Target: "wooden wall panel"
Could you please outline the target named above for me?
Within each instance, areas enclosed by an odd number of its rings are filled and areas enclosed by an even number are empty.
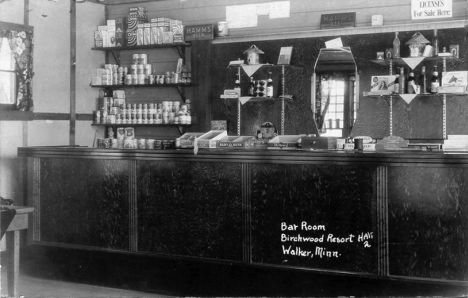
[[[362,92],[370,91],[371,75],[388,75],[389,68],[370,62],[375,58],[376,52],[392,46],[393,34],[387,33],[376,35],[342,36],[343,44],[351,47],[360,77],[359,96],[360,103],[352,136],[367,135],[376,138],[382,138],[390,134],[389,102],[381,98],[364,98]],[[276,63],[279,50],[282,46],[294,45],[292,64],[303,67],[302,71],[293,72],[287,77],[288,89],[296,98],[286,104],[286,123],[285,134],[315,133],[310,106],[310,78],[320,49],[329,38],[301,39],[283,40],[271,42],[259,41],[254,44],[266,53],[263,57],[263,62]],[[437,97],[419,97],[408,104],[395,96],[393,103],[393,134],[408,139],[443,139],[442,100]],[[219,99],[224,89],[232,89],[235,80],[236,70],[225,69],[229,61],[244,58],[243,51],[250,47],[253,43],[235,43],[231,44],[217,44],[213,46],[213,65],[212,89],[213,99],[212,114],[213,119],[228,119],[229,134],[236,134],[237,106],[236,101]],[[273,121],[279,127],[278,104],[247,104],[242,107],[242,117],[241,134],[251,135],[253,129],[265,121]],[[466,134],[468,123],[464,120],[468,106],[464,95],[448,99],[447,112],[448,134]],[[439,31],[441,45],[460,44],[460,59],[451,61],[447,65],[448,70],[466,70],[466,46],[463,38],[465,29],[451,29]],[[429,81],[433,66],[437,64],[439,72],[442,68],[442,61],[438,62],[425,62]],[[401,32],[400,37],[403,43],[411,38],[415,32]],[[267,79],[267,72],[262,70],[253,76]],[[249,78],[242,72],[242,82],[246,88]],[[429,31],[420,32],[428,39],[432,38],[433,32]],[[402,56],[409,56],[409,48],[402,46]],[[278,71],[274,70],[274,79],[278,81]],[[420,72],[421,65],[416,68],[416,73]]]
[[[252,165],[252,204],[252,259],[254,263],[271,264],[279,265],[375,273],[377,272],[377,247],[376,214],[375,210],[376,198],[375,189],[376,181],[375,170],[371,167],[365,167],[326,165],[321,166],[307,165],[260,165]],[[373,232],[373,239],[369,239],[370,248],[366,246],[355,237],[353,242],[339,243],[327,242],[328,235],[332,234],[336,237],[347,237],[352,234],[356,235],[365,232]],[[320,243],[281,241],[282,233],[293,236],[312,237],[319,237],[324,234],[324,242]],[[299,247],[305,251],[312,251],[313,257],[295,256],[283,253],[283,247]],[[329,251],[335,251],[339,252],[339,257],[321,257],[316,254],[316,247],[322,247]],[[303,221],[311,225],[324,225],[326,230],[308,231],[302,230],[300,226]],[[295,231],[282,231],[281,226],[283,222],[289,224],[296,224],[300,227]]]
[[[468,215],[466,211],[468,207],[468,170],[464,168],[414,168],[410,167],[398,168],[389,167],[388,174],[389,224],[389,246],[390,274],[417,277],[458,280],[468,280]]]
[[[220,163],[156,162],[140,161],[137,166],[138,234],[138,250],[142,252],[151,252],[155,253],[242,261],[242,232],[241,165],[237,163],[232,164]]]
[[[128,195],[128,165],[126,161],[69,159],[41,159],[40,196],[41,204],[40,222],[41,230],[41,241],[80,245],[127,250],[129,246],[129,218]]]
[[[344,12],[356,12],[356,27],[371,26],[371,15],[382,14],[384,18],[384,24],[396,24],[433,22],[434,19],[411,21],[411,1],[402,0],[376,1],[361,0],[357,1],[346,1],[334,0],[330,1],[308,0],[292,0],[290,4],[290,18],[270,19],[266,16],[259,16],[257,27],[237,29],[229,29],[229,36],[242,36],[254,34],[265,34],[279,32],[314,30],[320,29],[320,15],[325,14]],[[226,6],[252,4],[251,0],[242,0],[234,2],[226,0],[217,1],[201,0],[194,0],[190,1],[157,1],[150,3],[138,4],[147,8],[149,17],[168,17],[182,20],[187,24],[213,24],[226,19]],[[464,19],[466,11],[466,0],[453,0],[453,19]],[[110,7],[109,12],[110,18],[128,15],[128,8],[136,5],[117,5]],[[257,0],[255,4],[275,2],[267,0]],[[437,21],[442,19],[435,19]]]

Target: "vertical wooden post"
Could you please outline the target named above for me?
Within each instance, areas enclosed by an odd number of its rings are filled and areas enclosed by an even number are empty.
[[[70,116],[69,139],[69,146],[75,146],[76,122],[76,4],[74,0],[70,0]]]

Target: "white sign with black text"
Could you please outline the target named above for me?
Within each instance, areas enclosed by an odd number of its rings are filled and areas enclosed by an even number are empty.
[[[422,19],[443,18],[451,18],[453,9],[452,8],[452,0],[412,0],[411,11],[412,19]]]

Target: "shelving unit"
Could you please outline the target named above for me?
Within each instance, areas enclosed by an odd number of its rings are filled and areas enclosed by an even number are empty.
[[[159,49],[164,48],[173,48],[178,51],[179,57],[184,58],[185,54],[185,48],[191,45],[187,43],[172,43],[170,44],[160,44],[144,45],[134,46],[112,47],[95,47],[91,49],[97,51],[111,52],[116,62],[120,65],[120,52],[123,51],[147,50]]]
[[[112,47],[106,47],[92,48],[92,50],[101,51],[112,54],[118,65],[121,65],[121,61],[120,52],[125,51],[141,51],[156,50],[166,48],[172,48],[177,50],[179,57],[185,60],[185,48],[191,45],[188,43],[173,43],[169,44],[158,44],[134,46]],[[185,88],[193,85],[190,83],[175,83],[173,84],[148,84],[126,85],[90,85],[90,87],[95,88],[107,89],[111,90],[118,89],[128,89],[151,88],[175,88],[178,92],[180,97],[185,104],[186,98]],[[185,133],[185,129],[193,124],[113,124],[106,124],[92,124],[92,126],[115,127],[177,127],[180,134]],[[108,57],[106,55],[106,63],[109,61]]]
[[[447,93],[439,94],[393,94],[385,95],[373,94],[369,92],[364,92],[363,95],[369,97],[384,98],[389,105],[389,114],[390,136],[393,136],[393,98],[398,97],[404,100],[408,104],[410,104],[412,100],[418,97],[437,97],[442,100],[443,108],[443,139],[447,139],[447,117],[446,112],[447,96],[451,96],[464,95],[462,94],[445,94]],[[370,61],[380,65],[389,67],[389,75],[393,75],[393,66],[408,66],[413,69],[424,61],[436,61],[434,62],[442,61],[442,72],[446,72],[447,60],[458,58],[451,56],[438,56],[436,57],[413,57],[390,59],[384,59],[372,60]]]
[[[193,86],[192,84],[182,83],[179,83],[175,84],[150,84],[128,85],[89,85],[94,88],[109,89],[123,89],[144,88],[174,88],[178,91],[181,98],[184,102],[186,101],[186,97],[184,88]]]
[[[234,67],[238,69],[238,76],[240,77],[242,68],[250,78],[255,72],[255,71],[263,67],[271,67],[276,68],[281,67],[281,90],[284,93],[277,97],[256,97],[242,96],[239,98],[232,98],[237,100],[238,107],[237,108],[237,135],[240,136],[241,116],[241,108],[242,102],[255,102],[259,103],[264,102],[269,102],[279,100],[281,100],[281,120],[280,135],[284,135],[285,117],[285,100],[293,100],[293,95],[284,95],[285,85],[285,67],[294,67],[296,66],[284,65],[280,65],[266,64],[256,65],[256,70],[251,73],[246,70],[246,65],[240,64],[242,65],[229,66],[229,68],[234,68]]]

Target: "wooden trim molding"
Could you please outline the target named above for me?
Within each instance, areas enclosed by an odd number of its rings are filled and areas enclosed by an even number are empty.
[[[257,34],[245,36],[232,36],[217,38],[211,42],[214,44],[235,43],[243,42],[262,41],[277,40],[303,38],[322,37],[340,36],[366,34],[372,34],[409,31],[418,31],[438,29],[442,29],[465,28],[466,20],[453,20],[451,21],[431,22],[421,23],[399,24],[390,24],[383,26],[378,26],[356,27],[322,30],[299,31],[295,32],[282,32],[263,34]]]
[[[71,118],[69,113],[34,113],[34,119],[32,120],[70,120]],[[76,120],[85,121],[92,121],[93,119],[93,115],[91,114],[76,114]]]
[[[27,111],[11,110],[0,110],[0,121],[32,121],[34,117],[34,113],[32,112]]]

